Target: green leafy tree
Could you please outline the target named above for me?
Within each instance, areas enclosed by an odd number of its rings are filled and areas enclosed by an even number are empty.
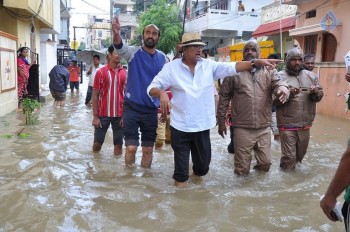
[[[139,22],[139,26],[137,29],[137,35],[131,40],[131,44],[136,45],[141,45],[142,39],[142,32],[144,27],[150,24],[154,24],[160,29],[161,35],[160,39],[158,42],[157,48],[167,54],[174,50],[175,46],[179,43],[182,32],[182,25],[181,12],[176,3],[170,3],[165,0],[155,0],[154,4],[148,8],[148,10],[144,12],[140,15]]]

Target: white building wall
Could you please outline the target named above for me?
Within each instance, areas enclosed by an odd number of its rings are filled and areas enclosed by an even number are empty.
[[[48,88],[49,80],[49,79],[48,75],[51,70],[53,66],[57,64],[57,55],[56,48],[57,50],[56,43],[54,42],[41,42],[40,46],[41,54],[51,54],[44,57],[43,57],[39,60],[41,61],[40,68],[40,78],[41,88],[45,88],[44,89]]]
[[[208,1],[208,6],[212,7],[206,10],[208,11],[192,18],[193,19],[186,20],[185,25],[185,31],[195,31],[200,32],[207,29],[222,30],[227,30],[238,31],[238,34],[242,34],[243,31],[253,31],[261,24],[261,20],[260,16],[263,7],[270,4],[274,2],[273,0],[242,0],[245,7],[245,12],[238,12],[238,1],[232,0],[228,2],[228,10],[214,9],[215,3],[214,1]],[[254,13],[252,13],[252,9],[254,9]],[[201,2],[201,7],[203,4]]]
[[[12,81],[15,83],[15,89],[11,90],[2,90],[2,86],[1,85],[0,97],[0,116],[11,112],[16,109],[17,109],[18,105],[17,84],[17,67],[15,62],[17,61],[13,60],[14,64],[13,65],[14,70],[10,70],[11,74],[11,77],[16,79]],[[10,49],[14,51],[13,58],[17,59],[16,51],[17,51],[16,41],[5,37],[0,36],[0,47],[3,48]],[[5,84],[3,83],[0,84],[3,85]]]

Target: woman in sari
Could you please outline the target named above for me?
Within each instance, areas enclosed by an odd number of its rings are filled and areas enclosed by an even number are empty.
[[[18,109],[21,109],[21,103],[23,99],[23,98],[27,93],[27,87],[29,76],[29,69],[33,62],[29,64],[28,59],[27,61],[28,51],[29,49],[26,47],[22,47],[18,50],[17,65],[17,71],[18,75],[17,76],[18,96]]]

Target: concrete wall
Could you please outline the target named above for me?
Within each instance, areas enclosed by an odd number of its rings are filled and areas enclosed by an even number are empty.
[[[0,79],[0,116],[4,115],[11,112],[16,109],[17,109],[18,105],[17,86],[17,67],[16,58],[17,60],[16,52],[17,48],[16,41],[17,38],[14,36],[0,32],[0,48],[1,48],[0,52],[5,52],[1,53],[1,57],[0,62],[1,66]]]
[[[349,83],[345,80],[345,76],[346,70],[344,64],[340,63],[322,63],[322,65],[314,69],[315,72],[319,74],[320,83],[324,90],[324,96],[321,102],[317,103],[317,112],[326,115],[334,116],[342,118],[350,119],[350,113],[347,107],[346,99],[350,89]]]
[[[49,80],[49,79],[48,75],[51,70],[53,67],[53,66],[57,64],[56,48],[56,43],[54,42],[41,42],[40,49],[42,54],[55,54],[50,56],[45,57],[41,57],[40,62],[40,82],[42,86],[48,88]]]

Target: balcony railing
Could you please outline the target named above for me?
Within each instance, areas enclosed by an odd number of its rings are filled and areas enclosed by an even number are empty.
[[[186,31],[197,31],[199,32],[210,29],[219,30],[229,30],[242,32],[243,31],[254,31],[260,24],[260,19],[259,15],[255,12],[246,12],[223,10],[217,9],[213,9],[209,8],[207,12],[199,13],[194,12],[192,17],[186,19],[185,25]]]

